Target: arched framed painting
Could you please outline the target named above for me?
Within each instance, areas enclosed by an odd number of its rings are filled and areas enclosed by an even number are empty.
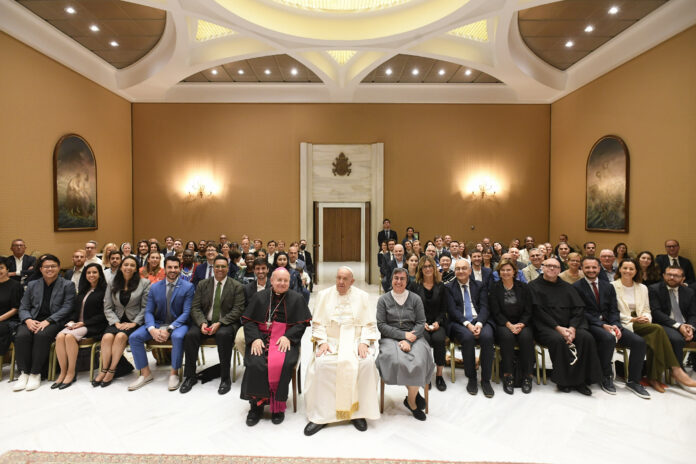
[[[93,151],[85,139],[76,134],[68,134],[61,137],[55,147],[53,159],[54,165],[54,227],[56,231],[83,230],[97,229],[97,173],[96,161]]]
[[[598,140],[591,149],[587,162],[586,171],[586,230],[591,231],[620,232],[628,232],[629,190],[629,153],[626,145],[620,137],[609,135]]]

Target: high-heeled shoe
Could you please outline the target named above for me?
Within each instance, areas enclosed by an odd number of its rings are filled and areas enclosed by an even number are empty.
[[[114,379],[114,377],[112,377],[111,380],[107,381],[102,381],[101,383],[101,387],[103,388],[107,387],[111,384]],[[116,372],[115,370],[109,369],[106,371],[111,374],[115,374]]]
[[[102,380],[96,380],[96,377],[95,379],[91,381],[92,386],[94,387],[98,387],[101,385],[102,381]],[[104,368],[100,369],[100,373],[104,373],[105,374],[108,372],[107,369],[102,369]],[[103,377],[101,378],[103,379]]]

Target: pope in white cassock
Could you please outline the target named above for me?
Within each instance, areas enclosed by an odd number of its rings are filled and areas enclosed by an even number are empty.
[[[317,347],[307,370],[305,399],[307,416],[309,421],[304,431],[305,435],[313,435],[329,423],[350,420],[359,431],[367,430],[367,419],[379,419],[378,397],[379,377],[375,364],[375,343],[379,336],[376,323],[376,308],[369,308],[367,292],[352,287],[354,280],[351,268],[341,267],[337,272],[336,285],[319,292],[314,309],[312,327],[312,337]]]

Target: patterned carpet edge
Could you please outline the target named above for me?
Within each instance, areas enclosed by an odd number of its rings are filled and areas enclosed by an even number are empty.
[[[325,457],[314,458],[310,457],[262,456],[226,455],[176,455],[100,453],[84,452],[48,452],[25,450],[12,450],[0,455],[0,464],[95,464],[108,463],[131,464],[275,464],[279,463],[288,464],[364,464],[368,463],[381,464],[427,463],[440,464],[516,464],[511,462],[475,461],[408,460],[400,459],[377,459]]]

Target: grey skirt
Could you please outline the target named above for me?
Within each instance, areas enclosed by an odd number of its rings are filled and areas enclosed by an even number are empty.
[[[432,352],[428,343],[421,337],[412,344],[410,352],[404,352],[398,347],[399,340],[383,338],[379,340],[379,352],[376,363],[380,375],[386,384],[425,387],[430,381],[435,368]]]

